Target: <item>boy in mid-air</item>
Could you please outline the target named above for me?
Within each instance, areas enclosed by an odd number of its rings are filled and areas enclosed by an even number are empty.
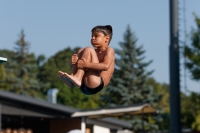
[[[114,49],[108,46],[112,38],[112,28],[109,24],[105,26],[97,26],[92,29],[92,32],[91,43],[93,47],[87,47],[83,49],[79,49],[77,54],[74,54],[71,59],[72,70],[71,74],[70,74],[60,71],[58,73],[60,80],[70,87],[74,85],[78,86],[83,93],[89,95],[98,93],[100,91],[109,84],[111,78],[114,71],[115,58]]]

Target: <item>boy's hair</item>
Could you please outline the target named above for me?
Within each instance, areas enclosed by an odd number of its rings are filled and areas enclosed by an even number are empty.
[[[90,31],[92,32],[96,32],[94,31],[99,32],[100,32],[104,34],[105,36],[109,36],[110,37],[109,42],[109,44],[112,38],[113,33],[112,26],[108,25],[104,25],[106,26],[96,26]]]

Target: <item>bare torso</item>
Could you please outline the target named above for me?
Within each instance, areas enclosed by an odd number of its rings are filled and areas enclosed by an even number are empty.
[[[106,87],[109,83],[114,71],[115,59],[114,54],[111,58],[110,56],[109,59],[111,62],[111,64],[109,68],[107,69],[109,70],[103,71],[100,72],[100,76],[103,78],[104,82],[104,87]],[[107,56],[109,51],[110,53],[110,49],[112,48],[108,47],[107,50],[103,51],[99,53],[96,51],[98,59],[99,59],[99,63],[104,62],[106,54]]]

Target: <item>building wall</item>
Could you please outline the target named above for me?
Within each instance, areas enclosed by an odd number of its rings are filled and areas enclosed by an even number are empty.
[[[104,127],[110,129],[122,130],[123,128],[123,127],[112,123],[98,120],[92,119],[87,119],[86,122],[88,124],[90,124],[95,125],[93,124],[100,126],[100,127]]]
[[[81,129],[81,121],[80,119],[76,119],[72,118],[74,119],[66,118],[68,119],[55,120],[51,120],[50,123],[50,133],[66,133],[71,130],[76,129]]]

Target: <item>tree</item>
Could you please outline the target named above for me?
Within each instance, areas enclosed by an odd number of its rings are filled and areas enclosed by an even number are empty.
[[[148,79],[147,82],[148,85],[153,87],[154,92],[162,96],[156,105],[156,108],[158,108],[162,110],[162,112],[168,113],[170,112],[169,97],[169,85],[165,83],[160,83],[158,82],[153,78],[152,77]]]
[[[183,93],[181,93],[181,120],[182,128],[190,128],[197,129],[199,123],[198,122],[198,117],[195,116],[198,116],[198,112],[200,109],[200,98],[198,94],[194,92],[191,92],[188,96]],[[162,95],[162,97],[159,101],[156,107],[156,108],[160,109],[160,113],[163,120],[160,122],[158,124],[161,130],[169,130],[169,115],[170,111],[169,104],[169,85],[165,83],[162,84],[155,81],[155,79],[151,78],[149,78],[147,84],[153,86],[155,92],[161,95]]]
[[[198,111],[198,114],[195,119],[195,122],[192,123],[192,126],[193,130],[198,131],[200,131],[200,111]]]
[[[200,123],[199,119],[200,111],[200,94],[194,93],[196,92],[191,92],[191,94],[185,99],[184,106],[185,107],[182,112],[184,112],[182,113],[188,117],[185,117],[184,126],[191,126],[189,127],[196,131],[200,131]],[[187,108],[188,107],[190,108]]]
[[[147,83],[148,85],[153,87],[154,92],[160,95],[161,97],[156,106],[155,106],[159,112],[159,113],[161,120],[156,123],[159,125],[159,130],[165,130],[165,131],[169,130],[170,123],[170,119],[169,115],[170,111],[169,96],[169,85],[165,83],[158,83],[155,79],[151,77],[151,78],[148,79]]]
[[[5,82],[6,78],[6,74],[4,65],[2,64],[0,64],[0,89],[7,88]]]
[[[126,105],[130,105],[138,103],[149,103],[155,106],[158,101],[160,97],[159,95],[154,92],[152,87],[146,84],[148,79],[153,72],[154,71],[147,71],[146,68],[150,65],[152,61],[144,62],[145,57],[144,55],[145,51],[142,46],[137,47],[139,46],[136,45],[137,41],[137,39],[133,33],[132,34],[131,29],[129,25],[124,35],[124,41],[119,43],[121,49],[115,49],[116,57],[119,57],[115,59],[116,67],[113,75],[109,85],[102,93],[100,100],[102,100],[104,104],[103,106],[112,106]],[[132,122],[134,126],[133,127],[134,130],[141,130],[142,126],[141,121],[145,121],[145,128],[149,130],[157,127],[153,124],[149,124],[148,121],[150,120],[148,116],[144,119],[146,120],[142,120],[140,116],[134,117],[130,117],[129,115],[128,119],[130,120],[133,119]]]
[[[194,80],[198,80],[196,81],[200,80],[200,18],[199,18],[194,14],[196,25],[196,29],[194,28],[192,28],[190,37],[191,39],[191,44],[185,46],[183,50],[184,57],[186,58],[186,62],[185,65],[186,67],[189,71],[191,75],[191,78]]]
[[[14,75],[9,71],[12,71],[8,68],[10,68],[10,60],[15,56],[15,52],[14,51],[6,50],[0,50],[0,56],[2,57],[6,57],[8,60],[9,61],[3,64],[0,64],[0,89],[3,90],[10,90],[12,87],[12,83],[11,85],[8,81],[9,79],[13,79],[14,77]]]
[[[189,36],[190,38],[190,43],[183,47],[183,56],[185,57],[186,61],[185,65],[190,74],[192,80],[200,81],[200,42],[200,19],[194,12],[194,20],[195,18],[196,27],[191,29],[191,32]],[[195,101],[200,99],[200,98],[197,93],[192,92],[189,96],[185,98],[188,100],[183,103],[185,107],[186,107],[190,106],[191,107],[184,110],[183,108],[183,114],[188,117],[183,121],[186,123],[191,122],[189,123],[193,122],[194,123],[190,126],[195,130],[196,130],[200,131],[199,112],[200,110],[198,105],[200,104]]]
[[[15,50],[11,56],[11,54],[7,54],[8,56],[8,63],[4,64],[6,65],[6,73],[7,75],[6,80],[6,84],[10,84],[11,86],[7,89],[10,91],[17,93],[17,94],[28,95],[30,96],[43,98],[44,97],[41,92],[42,90],[45,86],[45,84],[41,83],[37,78],[38,72],[38,68],[36,58],[34,54],[29,53],[29,47],[30,45],[25,39],[24,29],[23,31],[22,29],[19,35],[19,40],[16,41],[16,45]]]

